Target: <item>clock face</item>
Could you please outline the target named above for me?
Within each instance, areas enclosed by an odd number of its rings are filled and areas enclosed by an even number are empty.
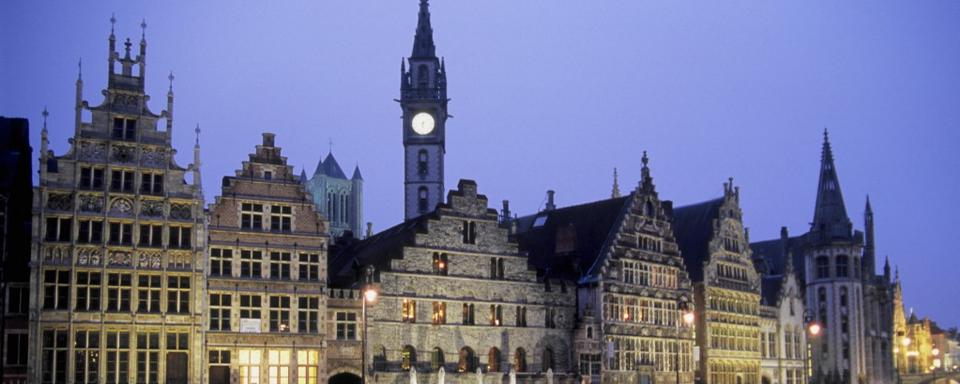
[[[429,134],[434,130],[435,124],[434,117],[430,114],[425,112],[422,112],[415,114],[411,121],[411,125],[415,133],[421,135],[425,135]]]

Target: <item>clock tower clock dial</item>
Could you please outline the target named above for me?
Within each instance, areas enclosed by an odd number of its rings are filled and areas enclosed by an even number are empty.
[[[411,56],[401,61],[401,96],[399,101],[403,115],[404,177],[404,199],[405,221],[432,211],[443,198],[444,188],[445,123],[447,119],[447,95],[445,66],[443,60],[436,56],[430,21],[429,5],[427,0],[420,0],[418,20]]]

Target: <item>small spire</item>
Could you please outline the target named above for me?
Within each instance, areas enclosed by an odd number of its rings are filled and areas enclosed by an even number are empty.
[[[196,147],[199,147],[199,136],[201,131],[200,128],[199,123],[197,123],[195,130],[196,139],[195,144]]]
[[[78,78],[77,80],[78,82],[82,81],[82,57],[78,59]]]
[[[145,31],[147,27],[147,23],[145,22],[145,18],[144,18],[141,23],[140,25],[142,32],[141,38],[141,42],[142,44],[145,40]]]
[[[116,23],[115,13],[112,13],[111,16],[110,20],[111,26],[111,37],[114,37],[115,22]]]
[[[328,138],[329,152],[327,153],[332,154],[333,143],[332,138]]]
[[[131,42],[129,38],[127,38],[124,44],[125,46],[125,59],[130,59],[130,51],[132,43]]]
[[[169,84],[168,92],[171,93],[172,93],[172,88],[173,82],[175,78],[174,74],[173,74],[172,70],[171,70],[168,76]]]
[[[45,106],[43,112],[42,110],[43,123],[43,127],[42,129],[44,133],[47,131],[47,119],[49,115],[49,113],[46,106]]]
[[[867,194],[866,197],[866,202],[865,213],[869,215],[872,215],[873,213],[870,201],[869,194]]]
[[[611,197],[614,198],[618,198],[621,196],[619,187],[618,178],[618,171],[616,167],[614,167],[613,174],[613,184]]]

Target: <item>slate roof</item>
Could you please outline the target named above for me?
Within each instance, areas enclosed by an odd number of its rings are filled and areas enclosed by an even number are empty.
[[[679,248],[691,280],[695,282],[703,281],[703,262],[709,259],[709,253],[708,246],[714,232],[713,221],[718,216],[719,208],[725,200],[721,197],[700,203],[674,208],[673,213],[673,228]]]
[[[761,283],[761,305],[774,306],[777,304],[784,278],[783,275],[778,274],[776,275],[768,275],[762,276]]]
[[[604,253],[609,239],[616,233],[632,195],[623,197],[607,199],[584,204],[545,211],[516,219],[516,239],[521,250],[527,252],[530,264],[534,267],[546,278],[560,278],[576,281],[581,278],[595,275],[602,264],[598,258]],[[557,253],[557,232],[570,227],[575,232],[573,250],[568,252]]]
[[[750,246],[755,260],[759,258],[764,260],[769,269],[768,271],[758,271],[763,274],[780,275],[784,274],[786,267],[786,252],[792,252],[793,258],[794,272],[798,280],[801,284],[805,281],[803,277],[804,267],[803,252],[801,248],[803,241],[803,237],[787,237],[785,245],[783,239],[775,239],[751,243]]]
[[[363,180],[363,178],[360,172],[360,170],[358,164],[355,168],[351,179],[356,180]]]
[[[332,154],[331,151],[324,160],[318,163],[317,167],[313,175],[322,174],[332,178],[347,179],[345,174],[340,166]]]
[[[341,238],[330,248],[329,267],[331,285],[335,287],[349,287],[357,281],[356,266],[363,265],[373,265],[379,270],[387,269],[390,260],[402,258],[403,245],[411,244],[416,233],[424,231],[427,219],[433,216],[433,214],[425,214],[401,223],[378,233],[363,240],[358,240],[354,238]]]

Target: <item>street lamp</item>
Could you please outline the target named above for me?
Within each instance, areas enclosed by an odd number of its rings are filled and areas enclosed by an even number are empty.
[[[364,283],[361,289],[362,315],[362,325],[363,333],[361,343],[362,354],[361,369],[361,384],[366,384],[365,378],[367,368],[366,363],[367,348],[366,350],[367,340],[367,304],[368,302],[372,304],[376,301],[379,295],[378,289],[373,283],[373,276],[374,266],[367,266],[364,271]]]
[[[678,301],[678,308],[682,313],[681,317],[683,322],[689,327],[693,324],[695,317],[693,310],[689,308],[686,296],[682,296]],[[676,347],[675,360],[676,380],[676,384],[680,384],[680,352],[681,348],[680,343],[680,321],[676,321]]]
[[[808,319],[807,331],[809,335],[806,339],[805,357],[803,355],[804,374],[807,375],[806,382],[810,381],[812,366],[812,362],[810,362],[810,369],[808,369],[808,362],[811,358],[810,347],[812,343],[810,338],[814,338],[818,336],[822,330],[821,324],[811,320],[808,315]]]

